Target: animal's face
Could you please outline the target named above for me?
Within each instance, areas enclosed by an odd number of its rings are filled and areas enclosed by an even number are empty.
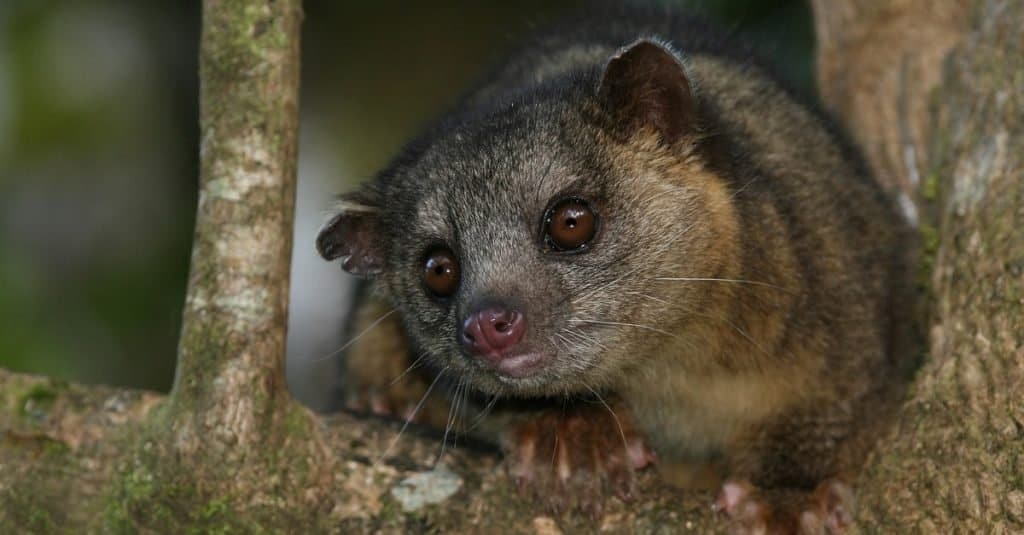
[[[321,251],[328,257],[347,256],[347,270],[378,273],[415,346],[426,353],[439,368],[484,392],[509,395],[549,395],[603,388],[674,336],[681,308],[699,306],[700,292],[660,278],[711,277],[718,261],[714,241],[721,236],[715,222],[729,215],[722,184],[706,170],[693,148],[696,138],[645,123],[622,128],[620,110],[609,110],[603,94],[570,89],[519,101],[445,128],[414,156],[383,175],[372,191],[360,194],[367,211],[349,209],[329,223],[321,237]],[[668,68],[682,68],[670,55],[669,60]]]

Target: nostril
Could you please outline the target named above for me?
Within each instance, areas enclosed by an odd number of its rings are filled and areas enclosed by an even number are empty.
[[[467,315],[463,322],[459,340],[463,347],[470,353],[474,355],[482,356],[493,361],[502,358],[522,339],[525,332],[525,323],[522,314],[517,311],[498,306],[492,306],[477,310]]]
[[[480,329],[481,327],[475,316],[470,315],[463,323],[462,330],[460,334],[460,343],[469,350],[475,352],[481,349],[481,343],[484,343],[483,334]]]

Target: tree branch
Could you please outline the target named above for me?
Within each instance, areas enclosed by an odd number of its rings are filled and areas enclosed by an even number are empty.
[[[299,61],[300,3],[296,0],[269,2],[233,0],[205,1],[200,56],[200,123],[201,129],[199,201],[191,267],[178,355],[178,368],[170,399],[209,415],[215,411],[223,424],[230,409],[233,426],[259,426],[275,408],[271,401],[285,396],[284,359],[296,173]],[[251,396],[260,391],[264,402],[245,406],[240,414],[237,399]]]

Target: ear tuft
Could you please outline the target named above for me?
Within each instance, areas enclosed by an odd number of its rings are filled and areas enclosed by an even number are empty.
[[[316,241],[316,246],[319,253],[326,260],[342,259],[341,268],[354,275],[368,276],[380,273],[384,266],[384,251],[382,241],[379,236],[378,221],[379,210],[376,206],[352,200],[344,200],[338,206],[338,212],[321,228]]]
[[[674,143],[686,134],[696,130],[696,104],[684,66],[678,57],[666,47],[651,40],[642,39],[621,49],[612,56],[605,68],[598,91],[602,103],[613,115],[618,123],[631,134],[645,126],[653,128],[667,145]]]

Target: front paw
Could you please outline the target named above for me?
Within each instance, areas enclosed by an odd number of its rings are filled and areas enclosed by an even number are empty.
[[[353,310],[354,317],[350,330],[351,340],[342,347],[346,349],[343,366],[344,407],[350,410],[433,425],[444,425],[448,412],[444,396],[434,395],[427,398],[427,392],[433,376],[419,357],[414,358],[399,318],[391,306],[373,297],[365,296]]]
[[[536,418],[520,424],[505,435],[503,442],[507,470],[522,495],[529,495],[555,513],[581,509],[596,517],[600,516],[607,495],[614,494],[625,500],[631,499],[636,489],[635,471],[653,463],[654,455],[622,410],[614,416],[604,408],[579,407],[560,411],[554,410],[541,413]]]
[[[787,534],[808,535],[842,535],[852,527],[855,501],[851,487],[840,480],[830,479],[821,483],[812,494],[790,491],[788,496],[778,496],[772,499],[746,480],[730,480],[724,484],[713,506],[715,510],[726,515],[730,520],[730,531],[737,535]]]

